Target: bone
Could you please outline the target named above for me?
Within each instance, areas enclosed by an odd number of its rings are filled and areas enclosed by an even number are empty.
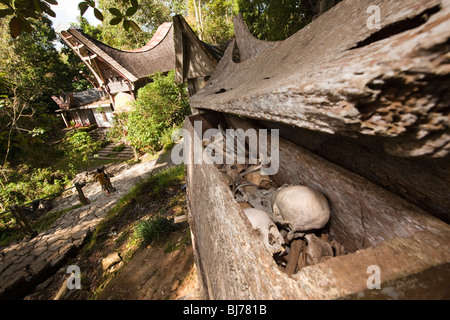
[[[321,237],[315,236],[311,231],[315,232],[325,226],[331,217],[328,202],[324,195],[310,187],[285,184],[278,188],[270,176],[261,175],[260,171],[262,167],[258,158],[257,164],[222,164],[216,166],[222,173],[227,185],[231,187],[236,200],[249,220],[253,228],[257,230],[265,248],[273,257],[279,268],[290,276],[304,267],[326,261],[336,256],[345,254],[345,249],[336,241],[329,241],[327,233],[322,233]],[[203,146],[211,149],[215,148],[216,154],[223,154],[224,158],[231,159],[236,149],[227,151],[224,130],[220,128],[221,132],[213,141],[203,140]],[[216,147],[222,142],[223,151]]]
[[[246,209],[252,208],[252,206],[246,202],[242,201],[244,202],[238,202],[238,203],[243,210]]]
[[[242,190],[243,192],[248,194],[252,196],[253,197],[254,197],[256,193],[257,187],[251,184],[246,184],[242,186]]]
[[[337,256],[343,255],[345,254],[345,250],[344,246],[337,242],[337,241],[334,240],[330,242],[331,246],[334,250],[334,255]]]
[[[309,234],[305,235],[308,244],[306,248],[307,261],[308,265],[313,265],[321,262],[322,258],[326,256],[333,257],[333,250],[330,244],[322,239],[313,234]]]
[[[224,178],[224,179],[229,187],[233,190],[234,190],[234,181],[231,176],[230,176],[227,174],[223,172],[222,173],[222,174]]]
[[[264,189],[270,189],[273,185],[273,184],[269,176],[263,175],[261,174],[259,170],[255,170],[243,175],[243,179],[247,181],[252,183],[257,186]]]
[[[231,176],[234,180],[239,180],[238,178],[240,173],[245,170],[247,166],[242,164],[234,164],[230,165],[226,165],[225,168],[227,174]]]
[[[260,165],[250,165],[245,171],[241,173],[241,177],[242,177],[253,172],[260,170],[262,166]]]
[[[299,257],[301,252],[305,246],[305,241],[301,240],[294,240],[291,244],[290,251],[288,257],[288,259],[285,271],[289,276],[293,274],[296,270],[298,262]]]
[[[297,263],[297,272],[301,270],[302,268],[307,266],[306,259],[306,245],[305,245],[300,253]]]
[[[254,208],[250,208],[248,209],[244,209],[244,212],[249,220],[254,229],[258,230],[261,234],[262,241],[267,249],[272,255],[276,253],[284,251],[283,244],[284,246],[284,240],[280,233],[278,229],[271,219],[268,213],[262,210]]]

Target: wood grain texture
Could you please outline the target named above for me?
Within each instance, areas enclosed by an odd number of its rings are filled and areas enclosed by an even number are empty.
[[[246,32],[241,32],[243,21],[236,20],[236,41],[230,44],[215,72],[204,89],[191,97],[191,107],[198,109],[206,109],[258,119],[267,120],[325,133],[353,136],[359,134],[386,138],[384,148],[389,154],[405,157],[444,157],[450,153],[449,91],[450,69],[448,57],[450,33],[450,3],[444,0],[398,1],[344,0],[295,34],[284,41],[260,45]],[[378,4],[382,13],[382,30],[367,29],[367,7]],[[237,63],[233,61],[233,53],[236,49],[243,50],[244,61]],[[240,43],[250,43],[246,47]]]
[[[256,232],[235,200],[220,172],[214,165],[198,164],[187,164],[189,211],[189,221],[194,241],[198,267],[207,296],[211,299],[331,299],[343,297],[366,289],[367,267],[373,264],[379,265],[383,273],[383,281],[408,277],[430,267],[450,262],[450,229],[448,225],[362,178],[328,162],[284,140],[280,140],[280,163],[282,170],[276,179],[298,183],[308,179],[308,184],[323,192],[329,199],[332,210],[332,216],[329,228],[331,235],[354,253],[340,256],[314,266],[304,268],[291,277],[280,271],[273,259],[264,248]],[[185,129],[194,134],[193,121],[203,121],[203,129],[214,126],[204,117],[196,114],[185,121]],[[219,122],[215,116],[209,115],[211,122]],[[188,154],[192,158],[192,150],[187,150]],[[361,218],[361,211],[364,217],[364,227]]]

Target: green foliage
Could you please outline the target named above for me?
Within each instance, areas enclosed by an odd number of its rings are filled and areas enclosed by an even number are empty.
[[[16,204],[21,205],[59,192],[64,189],[65,185],[69,182],[70,176],[66,173],[59,171],[55,172],[49,168],[31,168],[25,165],[22,165],[13,169],[3,166],[2,170],[7,173],[8,180],[1,176],[0,177],[0,182],[2,186],[0,189],[0,212],[8,210],[9,206]],[[5,220],[1,221],[1,223],[5,223],[9,221],[10,217]]]
[[[128,19],[128,18],[136,13],[139,6],[137,1],[133,0],[132,2],[131,0],[131,6],[127,8],[125,12],[123,14],[119,9],[115,8],[109,8],[109,12],[115,17],[110,20],[110,25],[116,25],[122,22],[122,24],[126,31],[128,31],[131,27],[137,32],[141,31],[140,27],[133,21]]]
[[[30,221],[32,229],[38,232],[38,233],[49,229],[55,221],[65,213],[80,207],[82,206],[82,204],[78,204],[60,211],[53,211],[48,213],[41,217],[36,221]],[[0,238],[0,246],[6,245],[14,241],[17,241],[23,239],[24,235],[22,231],[15,225],[10,225],[5,228],[5,226],[0,220],[0,231],[1,229]]]
[[[125,144],[121,144],[121,145],[116,146],[111,149],[115,152],[119,152],[123,151],[126,147],[126,145]]]
[[[184,165],[180,165],[156,173],[151,175],[146,179],[138,183],[131,188],[126,195],[119,199],[116,205],[107,213],[105,217],[97,226],[86,248],[89,250],[94,247],[97,241],[105,231],[115,224],[126,218],[123,217],[129,213],[128,210],[134,206],[135,200],[141,197],[148,199],[149,195],[148,190],[152,190],[149,196],[154,195],[154,190],[163,190],[160,188],[167,188],[178,185],[184,182],[185,173],[184,170]],[[139,240],[139,237],[134,237],[138,240]]]
[[[165,254],[166,253],[170,253],[174,252],[178,250],[184,250],[189,246],[192,244],[192,240],[190,230],[190,228],[186,228],[186,233],[179,241],[167,243],[164,249]]]
[[[83,205],[80,203],[60,211],[56,211],[50,212],[43,216],[39,219],[36,222],[32,223],[32,229],[37,231],[38,232],[44,231],[50,228],[55,221],[65,213],[76,209],[81,207]]]
[[[0,18],[4,18],[8,16],[12,16],[10,19],[8,24],[11,37],[16,38],[24,32],[31,33],[33,29],[31,19],[37,19],[41,16],[48,15],[52,17],[56,16],[55,12],[50,8],[50,4],[57,4],[57,1],[53,0],[38,0],[28,1],[6,0],[0,0],[1,7],[0,8]]]
[[[140,0],[139,4],[134,1],[112,0],[99,0],[98,4],[104,15],[104,19],[102,23],[98,28],[101,35],[95,38],[115,48],[126,50],[135,49],[144,46],[148,42],[158,26],[164,22],[171,21],[169,8],[159,1],[151,0]]]
[[[98,141],[94,141],[89,134],[85,129],[81,128],[81,129],[74,130],[67,133],[62,147],[66,155],[69,160],[69,167],[71,171],[75,172],[78,167],[82,166],[87,166],[90,164],[89,157],[95,153],[101,148],[102,144]]]
[[[237,0],[187,0],[188,16],[185,18],[192,28],[198,35],[200,39],[208,43],[219,44],[231,39],[234,34],[234,30],[233,19],[234,15],[238,13],[239,6],[238,5]]]
[[[93,10],[95,17],[102,22],[102,41],[114,47],[125,49],[129,46],[136,48],[136,40],[143,41],[147,35],[151,35],[162,22],[170,20],[170,16],[174,14],[182,14],[187,17],[192,27],[199,35],[201,39],[207,42],[220,43],[230,39],[233,33],[232,17],[239,12],[243,14],[251,32],[261,39],[266,40],[283,40],[309,23],[317,12],[323,0],[314,1],[310,0],[251,0],[171,0],[167,1],[145,0],[83,0],[78,5],[82,17],[87,10]],[[55,14],[48,4],[57,4],[56,0],[40,0],[26,1],[0,0],[0,19],[8,19],[8,29],[14,39],[24,32],[30,33],[33,29],[32,20],[47,14],[54,18]]]
[[[34,32],[33,31],[32,19],[38,19],[48,15],[52,17],[56,16],[55,12],[51,9],[50,5],[58,5],[57,0],[0,0],[0,19],[4,19],[9,18],[8,26],[9,32],[12,38],[16,38],[22,34]],[[130,26],[139,31],[138,25],[129,18],[136,13],[138,6],[138,0],[121,0],[121,4],[131,3],[124,12],[123,26],[128,29]],[[97,7],[97,3],[102,1],[85,0],[78,3],[78,8],[82,17],[89,8],[92,9],[96,18],[101,21],[104,21],[104,13]],[[149,1],[140,1],[144,3]],[[122,13],[119,11],[119,12],[122,18]]]
[[[168,232],[176,230],[179,226],[174,223],[172,218],[168,218],[162,214],[166,211],[162,208],[159,214],[154,215],[147,220],[141,222],[136,226],[135,233],[135,237],[139,240],[142,245],[147,245],[153,241],[159,241],[165,239],[163,238]],[[150,189],[149,197],[156,197],[161,194],[162,191],[174,186],[178,187],[184,182],[185,176],[185,165],[179,165],[174,167],[166,169],[151,176],[143,185],[146,189]],[[145,188],[141,188],[142,192]],[[174,203],[170,205],[176,205]]]
[[[168,234],[169,232],[174,230],[176,226],[170,217],[168,218],[160,214],[151,217],[147,220],[142,221],[137,225],[135,230],[136,236],[140,241],[141,245],[145,246],[149,244],[153,241],[159,242],[165,239],[164,236]]]
[[[161,150],[164,146],[162,138],[168,136],[169,132],[173,131],[173,128],[183,123],[185,116],[189,114],[190,110],[185,87],[186,86],[174,83],[174,70],[165,75],[159,73],[152,77],[153,81],[142,88],[138,92],[138,98],[134,103],[134,107],[132,111],[120,115],[116,118],[112,134],[118,135],[123,134],[125,139],[137,150],[145,152],[153,152]]]
[[[174,184],[179,184],[184,181],[185,173],[185,169],[184,165],[179,165],[160,172],[155,175],[148,181],[152,186],[152,190],[150,191],[149,196],[156,196],[163,190]]]
[[[251,33],[258,38],[262,40],[276,41],[285,39],[310,23],[315,13],[315,1],[311,1],[285,0],[281,1],[277,0],[255,0],[251,1],[243,0],[238,0],[239,12],[243,14],[243,17]]]
[[[34,161],[34,157],[28,157],[29,153],[34,154],[37,149],[49,149],[44,146],[56,138],[61,123],[53,113],[57,106],[55,102],[51,99],[51,95],[61,90],[68,91],[72,90],[75,71],[61,60],[58,52],[53,46],[52,42],[57,38],[49,19],[44,18],[40,20],[31,20],[34,30],[30,33],[24,34],[13,41],[7,30],[6,21],[0,20],[0,80],[0,154],[2,163],[8,161],[21,162],[17,160]]]

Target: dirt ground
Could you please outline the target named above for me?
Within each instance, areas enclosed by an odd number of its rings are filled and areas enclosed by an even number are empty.
[[[184,181],[178,181],[160,191],[157,196],[148,196],[152,186],[145,186],[141,192],[133,198],[112,218],[103,225],[101,229],[96,230],[84,246],[77,254],[67,261],[66,266],[62,268],[55,274],[37,287],[34,292],[24,299],[29,300],[88,300],[92,299],[111,300],[136,300],[147,299],[152,300],[185,299],[195,300],[199,298],[198,294],[197,277],[194,262],[190,231],[187,221],[176,224],[175,230],[171,231],[159,241],[153,241],[147,246],[140,245],[133,235],[137,224],[141,221],[157,214],[161,214],[167,217],[186,215],[186,209]],[[68,289],[66,284],[71,274],[65,273],[69,265],[75,265],[79,267],[81,272],[81,289]],[[111,265],[104,264],[109,258],[113,259]]]
[[[195,292],[197,281],[193,260],[192,244],[169,253],[164,252],[165,244],[157,244],[157,245],[141,248],[136,252],[123,270],[111,279],[99,295],[97,299],[108,300],[157,300],[186,298],[191,299],[195,298]],[[178,243],[182,241],[185,235],[185,230],[174,232],[168,241]]]
[[[90,299],[109,300],[168,300],[185,299],[194,300],[198,299],[197,276],[193,260],[192,244],[187,244],[172,252],[165,252],[166,243],[179,243],[185,239],[186,229],[172,232],[167,242],[148,246],[137,249],[129,260],[124,263],[120,262],[115,266],[106,271],[102,270],[101,263],[97,263],[96,267],[92,267],[92,262],[105,255],[111,248],[96,251],[88,260],[83,255],[74,258],[68,265],[72,263],[80,266],[82,277],[80,290],[68,290],[66,283],[69,276],[64,268],[44,283],[45,287],[37,290],[25,299],[30,300],[86,300]]]

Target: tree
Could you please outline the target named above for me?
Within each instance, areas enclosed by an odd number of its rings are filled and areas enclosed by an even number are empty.
[[[173,128],[182,124],[186,115],[190,113],[189,103],[186,92],[186,86],[183,84],[176,84],[174,81],[174,71],[171,71],[166,75],[159,73],[152,76],[152,81],[138,90],[138,98],[134,103],[134,108],[128,113],[122,113],[117,116],[113,130],[120,138],[124,137],[132,146],[135,150],[153,152],[160,150],[166,142],[170,142],[170,134]]]
[[[175,0],[163,4],[159,1],[153,0],[141,0],[135,12],[132,10],[134,22],[128,19],[123,13],[129,12],[130,5],[122,0],[99,0],[97,3],[98,7],[103,13],[103,20],[101,25],[97,26],[91,26],[85,18],[81,17],[77,23],[85,33],[102,42],[110,46],[124,50],[135,49],[140,47],[146,44],[156,30],[159,25],[167,21],[171,21],[171,14],[178,13],[178,10],[183,10],[179,0]]]
[[[226,41],[232,38],[234,33],[233,21],[233,17],[238,11],[238,5],[237,0],[188,0],[188,10],[186,20],[197,33],[200,39],[206,42],[218,44]]]
[[[139,6],[135,11],[131,11],[134,21],[129,20],[127,16],[122,14],[122,12],[129,12],[128,8],[128,4],[121,0],[98,0],[99,7],[104,11],[105,19],[100,27],[101,31],[101,37],[97,39],[113,47],[125,50],[138,48],[146,44],[161,23],[171,20],[169,9],[162,5],[158,1],[150,0],[141,0]]]
[[[30,33],[32,32],[32,24],[30,19],[37,19],[41,16],[47,14],[55,18],[55,13],[50,7],[51,4],[57,4],[57,0],[24,0],[20,1],[10,0],[0,0],[1,7],[0,8],[0,18],[4,18],[8,16],[12,16],[9,22],[9,28],[11,36],[15,38],[23,32]]]
[[[56,16],[55,12],[51,9],[50,5],[58,5],[57,0],[0,0],[0,18],[4,18],[12,16],[9,21],[9,28],[11,36],[15,38],[24,32],[27,33],[31,33],[33,28],[32,26],[31,19],[38,19],[43,16],[48,15],[52,17]],[[129,18],[134,15],[138,8],[138,0],[121,0],[121,4],[129,4],[125,11],[116,11],[115,15],[117,18],[114,23],[115,24],[122,22],[125,29],[127,30],[131,27],[139,31],[138,25]],[[104,15],[97,5],[96,1],[92,0],[86,0],[80,2],[78,6],[82,16],[90,7],[93,11],[96,18],[102,21],[104,20]]]
[[[12,152],[16,152],[38,143],[43,142],[46,137],[54,128],[56,119],[53,113],[57,107],[50,96],[60,90],[71,91],[73,87],[75,71],[61,61],[58,53],[51,42],[57,38],[48,18],[43,17],[42,20],[30,19],[33,29],[31,33],[23,34],[20,38],[14,39],[9,35],[7,22],[0,19],[0,72],[3,76],[1,77],[0,116],[0,153],[2,157],[2,162],[6,163]]]
[[[243,15],[249,29],[253,35],[262,40],[276,41],[283,40],[311,22],[314,12],[310,2],[306,0],[256,0],[252,1],[238,0],[239,10]]]

